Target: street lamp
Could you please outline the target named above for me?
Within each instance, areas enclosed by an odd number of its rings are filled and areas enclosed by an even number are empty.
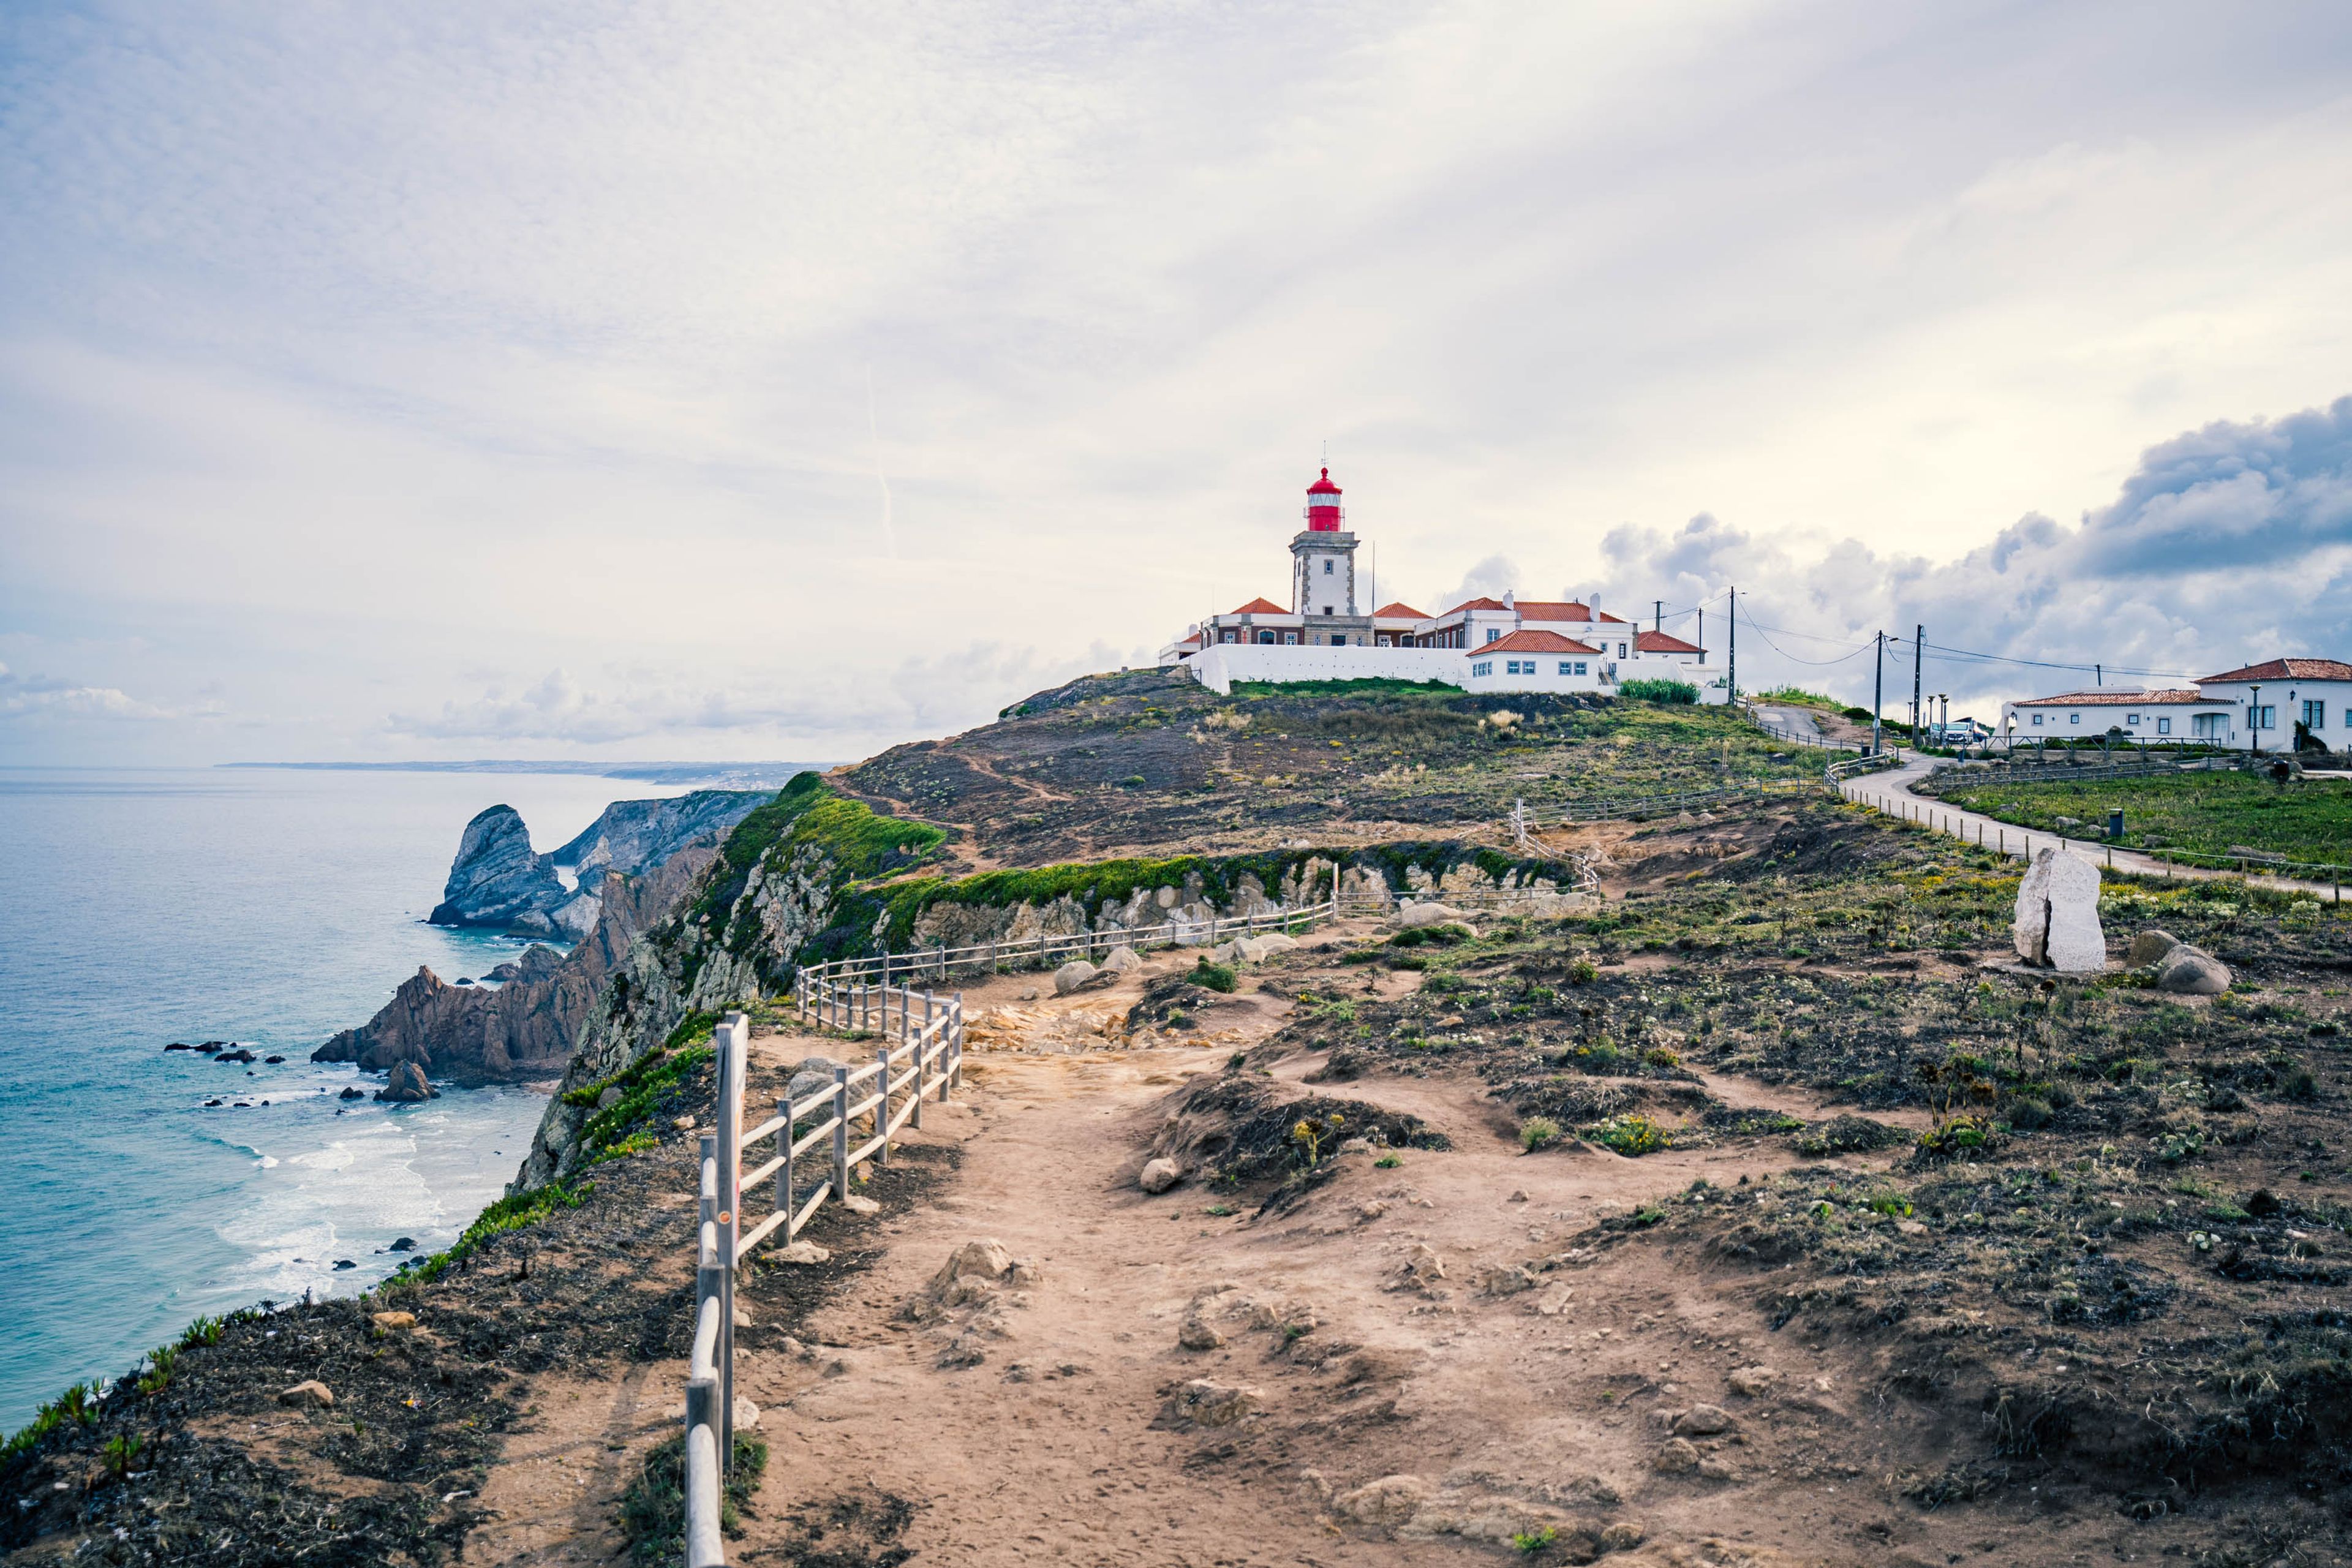
[[[2250,746],[2252,755],[2260,755],[2260,721],[2262,710],[2259,704],[2260,684],[2255,682],[2251,688],[2249,709]]]

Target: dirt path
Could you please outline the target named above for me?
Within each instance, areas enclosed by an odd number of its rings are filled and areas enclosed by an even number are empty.
[[[1572,1242],[1598,1219],[1704,1179],[1724,1186],[1790,1163],[1787,1152],[1699,1146],[1633,1161],[1595,1150],[1523,1156],[1478,1083],[1383,1078],[1322,1089],[1419,1116],[1454,1137],[1452,1152],[1407,1152],[1385,1170],[1367,1152],[1340,1155],[1336,1178],[1287,1215],[1263,1217],[1187,1183],[1156,1198],[1136,1186],[1137,1169],[1173,1092],[1225,1068],[1231,1037],[1213,1047],[1070,1054],[1008,1049],[977,1058],[953,1131],[961,1165],[950,1195],[897,1222],[865,1287],[810,1321],[811,1345],[756,1356],[748,1378],[774,1454],[740,1560],[814,1563],[822,1550],[887,1545],[930,1562],[1266,1564],[1507,1560],[1517,1529],[1620,1529],[1652,1544],[1621,1562],[1814,1563],[1821,1531],[1892,1540],[1918,1527],[1853,1487],[1805,1440],[1819,1423],[1850,1424],[1852,1370],[1837,1359],[1770,1345],[1750,1310],[1727,1306],[1703,1278],[1672,1277]],[[1650,1468],[1663,1429],[1633,1402],[1728,1401],[1727,1373],[1769,1356],[1783,1395],[1752,1410],[1717,1478],[1666,1479]],[[953,1254],[978,1239],[999,1242],[1023,1268],[975,1305],[941,1307],[932,1282]],[[1450,1505],[1402,1537],[1334,1495],[1401,1473]],[[1220,1427],[1174,1418],[1171,1397],[1195,1379],[1249,1392],[1255,1414]],[[1400,1267],[1424,1247],[1444,1261],[1444,1282],[1399,1289]],[[1178,1336],[1197,1317],[1220,1344],[1186,1350]],[[1297,1082],[1321,1060],[1300,1056],[1276,1068],[1276,1081]],[[1753,1487],[1774,1499],[1761,1513],[1726,1491]],[[1748,1538],[1739,1550],[1705,1544],[1724,1531]]]

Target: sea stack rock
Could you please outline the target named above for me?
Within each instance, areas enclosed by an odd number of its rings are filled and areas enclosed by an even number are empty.
[[[375,1094],[376,1100],[403,1103],[422,1101],[437,1097],[438,1091],[432,1089],[422,1068],[413,1062],[404,1061],[393,1066],[386,1087]]]
[[[2106,960],[2105,938],[2098,916],[2099,871],[2092,862],[2047,846],[2036,851],[2019,889],[2013,929],[2015,947],[2024,963],[2068,973],[2095,973],[2104,970]]]
[[[440,925],[533,930],[548,935],[554,931],[553,913],[575,899],[556,875],[551,860],[532,851],[529,832],[519,812],[501,804],[478,814],[467,826],[445,888],[444,900],[432,912],[429,922]]]

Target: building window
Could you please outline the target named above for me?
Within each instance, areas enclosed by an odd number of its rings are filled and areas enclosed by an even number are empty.
[[[1238,631],[1229,629],[1222,632],[1219,641],[1228,644],[1238,644],[1241,639],[1241,635]]]
[[[2258,706],[2250,705],[2251,727],[2258,731],[2275,730],[2275,706],[2266,704]]]
[[[1257,635],[1257,642],[1262,645],[1272,645],[1277,640],[1276,635],[1271,629],[1259,631]]]
[[[2326,726],[2326,706],[2324,701],[2306,700],[2302,703],[2302,721],[2309,729],[2315,731]]]
[[[1473,662],[1471,673],[1474,678],[1485,677],[1492,675],[1493,664],[1491,660]]]
[[[2079,712],[2074,712],[2069,714],[2069,721],[2070,724],[2079,724],[2081,717]]]
[[[1296,632],[1285,632],[1282,641],[1286,645],[1296,645],[1299,639],[1299,635]]]
[[[1622,658],[1627,657],[1627,645],[1622,642],[1617,645],[1617,656]]]
[[[2168,735],[2171,731],[2172,720],[2168,717],[2158,717],[2156,721],[2158,735]]]
[[[2032,715],[2032,723],[2035,726],[2041,726],[2043,721],[2043,714],[2037,712]]]
[[[1376,646],[1385,647],[1393,646],[1393,637],[1389,634],[1379,634],[1377,637]]]
[[[1488,627],[1486,632],[1485,641],[1490,644],[1498,640],[1501,635],[1499,628]]]
[[[2136,726],[2140,721],[2140,716],[2137,713],[2126,714],[2126,726]]]
[[[1334,565],[1332,561],[1327,558],[1322,563],[1324,574],[1333,574]]]
[[[1558,671],[1560,676],[1569,676],[1575,673],[1574,666],[1571,661],[1563,660],[1559,662]]]

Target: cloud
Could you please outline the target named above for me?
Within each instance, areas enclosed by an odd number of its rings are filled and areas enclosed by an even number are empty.
[[[2065,689],[2105,677],[2110,684],[2159,684],[2276,655],[2352,656],[2352,395],[2279,419],[2214,423],[2148,448],[2112,500],[2073,527],[2031,513],[1953,561],[1878,552],[1850,539],[1801,552],[1791,538],[1763,539],[1703,513],[1672,532],[1623,527],[1606,536],[1607,579],[1666,593],[1678,610],[1738,584],[1744,618],[1761,625],[1740,639],[1743,686],[1790,679],[1866,700],[1872,660],[1853,647],[1881,629],[1907,638],[1923,623],[1930,647],[1926,685],[1974,700]],[[1721,619],[1711,618],[1710,647],[1726,648]],[[1908,668],[1888,678],[1908,701]]]
[[[119,689],[84,685],[42,676],[22,677],[0,664],[0,721],[72,720],[125,721],[165,720],[181,716],[178,711],[136,700]]]

